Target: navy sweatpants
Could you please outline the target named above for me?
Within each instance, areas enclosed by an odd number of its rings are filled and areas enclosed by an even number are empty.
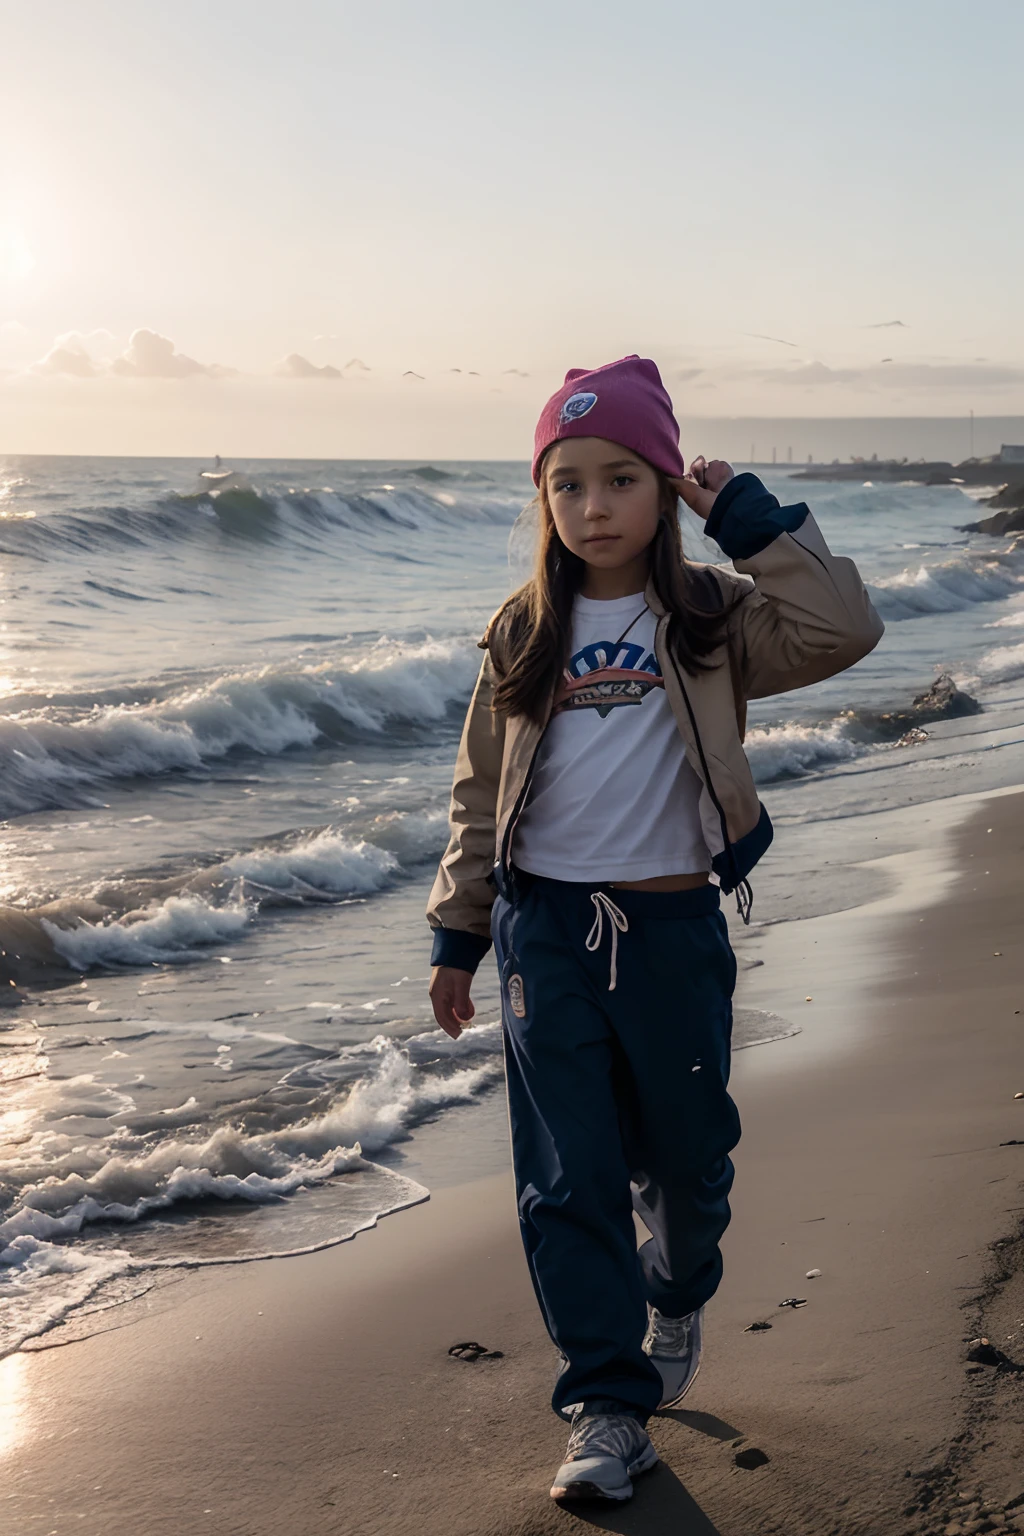
[[[491,924],[502,981],[502,1008],[512,1143],[520,1222],[527,1259],[546,1326],[566,1361],[551,1401],[559,1414],[582,1402],[612,1412],[617,1404],[644,1417],[657,1407],[662,1390],[659,1374],[642,1350],[649,1301],[668,1316],[684,1316],[710,1299],[723,1273],[719,1242],[728,1222],[733,1168],[728,1154],[739,1139],[739,1117],[727,1091],[735,965],[716,886],[675,893],[655,893],[545,879],[516,872],[512,901],[498,896]],[[602,912],[602,936],[595,948],[595,892],[604,892],[627,921],[627,930],[616,929],[616,987],[610,991],[613,913]],[[633,1206],[652,1235],[637,1252]]]

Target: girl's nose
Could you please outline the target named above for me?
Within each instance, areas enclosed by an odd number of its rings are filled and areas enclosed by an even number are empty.
[[[587,520],[593,520],[607,517],[608,514],[601,491],[595,491],[587,495],[584,515]]]

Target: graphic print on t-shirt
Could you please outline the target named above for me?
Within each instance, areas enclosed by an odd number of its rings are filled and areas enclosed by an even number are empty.
[[[624,640],[601,640],[589,644],[574,653],[563,673],[562,684],[555,698],[553,714],[582,709],[596,709],[601,718],[606,718],[613,708],[628,705],[639,705],[652,689],[665,687],[655,652],[642,645]]]

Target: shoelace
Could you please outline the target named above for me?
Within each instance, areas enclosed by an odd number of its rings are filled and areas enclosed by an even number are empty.
[[[664,1316],[653,1310],[649,1323],[647,1339],[655,1353],[659,1346],[663,1346],[665,1353],[671,1356],[681,1356],[690,1346],[695,1313],[676,1318]]]
[[[627,1461],[631,1460],[642,1441],[645,1433],[638,1421],[623,1415],[597,1413],[584,1416],[578,1415],[574,1418],[568,1444],[565,1460],[572,1461],[595,1455],[611,1455]]]
[[[628,929],[628,921],[623,913],[603,890],[598,890],[591,893],[591,899],[596,911],[595,920],[586,941],[587,951],[595,952],[602,942],[604,927],[604,915],[608,915],[611,935],[610,977],[608,991],[616,990],[617,980],[617,949],[619,932],[626,933]]]

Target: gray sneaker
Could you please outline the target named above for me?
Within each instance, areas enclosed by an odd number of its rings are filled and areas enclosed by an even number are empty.
[[[692,1313],[679,1318],[666,1317],[653,1307],[649,1307],[649,1326],[642,1346],[662,1375],[663,1396],[658,1408],[674,1406],[680,1402],[691,1386],[699,1370],[702,1346],[703,1307]]]
[[[658,1456],[645,1430],[637,1420],[626,1415],[601,1413],[587,1414],[582,1409],[574,1416],[565,1459],[557,1474],[550,1491],[551,1497],[562,1502],[592,1500],[623,1502],[633,1495],[632,1479],[657,1464]]]

